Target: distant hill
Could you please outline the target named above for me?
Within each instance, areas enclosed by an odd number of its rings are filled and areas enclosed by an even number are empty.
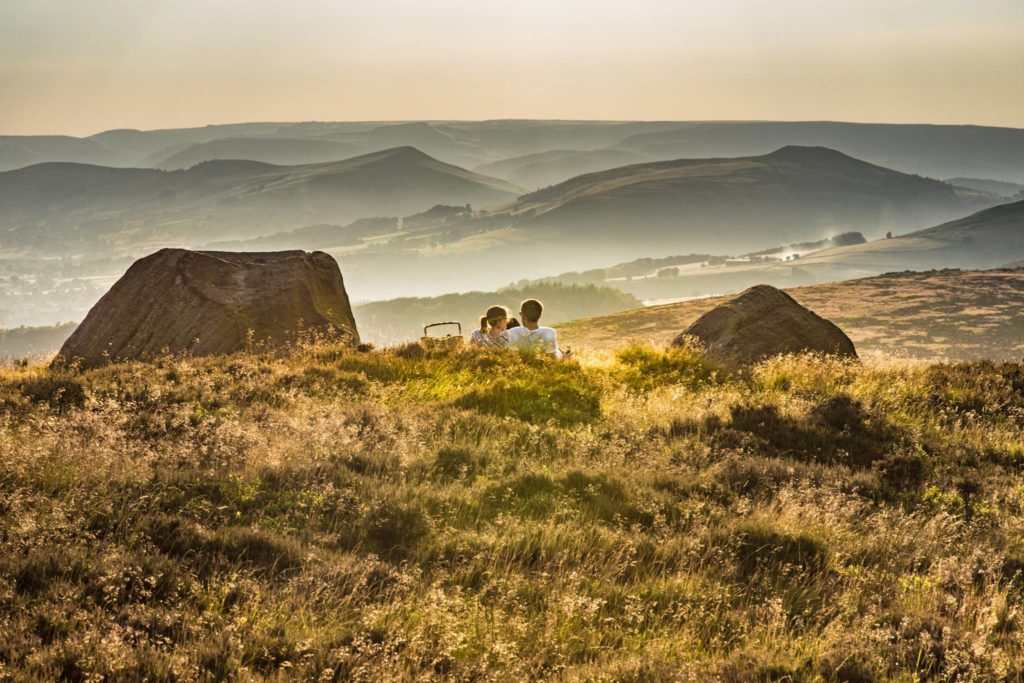
[[[277,138],[225,138],[190,146],[169,156],[155,159],[148,165],[165,170],[185,169],[206,161],[226,159],[244,159],[279,165],[297,165],[341,160],[359,154],[361,149],[355,145],[328,140]]]
[[[876,124],[832,122],[681,122],[664,130],[638,133],[618,143],[617,148],[643,154],[656,154],[661,158],[759,155],[785,145],[825,146],[887,168],[939,178],[957,177],[1000,178],[1015,182],[1024,182],[1024,129],[974,126],[905,124]]]
[[[608,285],[618,286],[644,300],[656,300],[734,292],[759,283],[788,287],[869,276],[895,270],[923,270],[939,268],[997,268],[1024,257],[1024,201],[997,206],[928,228],[891,238],[816,250],[792,261],[774,262],[741,259],[716,263],[691,264],[680,268],[677,277],[636,279],[626,282],[605,281]]]
[[[1012,197],[1024,192],[1024,185],[1021,184],[989,179],[956,177],[945,180],[952,185],[972,189],[1003,197]]]
[[[525,188],[537,189],[559,183],[575,176],[640,162],[649,159],[644,155],[622,150],[601,149],[599,150],[551,150],[507,159],[482,165],[475,168],[478,172],[505,179]]]
[[[952,221],[892,238],[817,252],[801,262],[802,267],[812,267],[820,263],[835,266],[886,269],[894,268],[909,269],[956,267],[969,268],[997,267],[1012,259],[1024,257],[1024,200],[993,207]]]
[[[249,161],[210,161],[179,171],[110,168],[77,164],[42,164],[0,174],[0,247],[48,249],[50,254],[111,248],[141,248],[168,244],[245,237],[323,222],[351,221],[365,216],[407,214],[438,204],[501,204],[514,199],[519,190],[514,185],[438,161],[412,147],[401,147],[335,162],[284,167]]]
[[[443,161],[467,167],[554,150],[600,151],[610,148],[645,159],[702,158],[761,155],[786,145],[825,146],[892,169],[935,177],[997,178],[1024,184],[1024,129],[971,126],[944,126],[909,124],[871,124],[832,122],[748,122],[495,120],[487,121],[313,122],[287,123],[259,122],[149,131],[113,130],[82,138],[63,136],[0,136],[0,171],[51,161],[61,161],[125,167],[149,167],[191,147],[219,140],[243,138],[305,139],[349,145],[357,153],[367,153],[397,146],[414,146]],[[541,186],[533,179],[523,184],[530,189]],[[252,157],[282,164],[283,159]],[[569,175],[596,170],[582,167]]]
[[[839,325],[853,340],[861,357],[878,359],[917,358],[956,360],[1019,360],[1024,353],[1024,318],[1019,313],[1024,305],[1024,270],[1001,270],[979,271],[942,270],[922,272],[901,272],[842,282],[799,287],[787,291],[802,304]],[[730,297],[718,297],[636,309],[561,325],[560,333],[565,343],[581,348],[598,349],[615,348],[635,341],[666,345],[701,315]]]
[[[671,245],[693,251],[738,252],[774,246],[780,243],[819,239],[831,232],[852,231],[871,232],[926,226],[997,202],[991,195],[953,188],[948,184],[879,167],[827,148],[787,146],[764,156],[737,158],[687,159],[639,164],[584,175],[522,197],[505,214],[547,235],[558,234],[575,239],[616,240],[632,248]]]

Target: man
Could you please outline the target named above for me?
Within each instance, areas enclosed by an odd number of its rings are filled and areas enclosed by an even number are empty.
[[[503,334],[506,338],[509,346],[521,350],[540,351],[554,355],[558,359],[562,358],[563,354],[558,345],[556,331],[552,328],[538,325],[543,312],[543,306],[541,302],[535,299],[529,299],[522,302],[520,310],[521,326],[506,330]]]

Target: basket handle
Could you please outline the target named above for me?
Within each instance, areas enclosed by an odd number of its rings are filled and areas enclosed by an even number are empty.
[[[424,326],[423,331],[423,335],[424,337],[428,336],[427,331],[430,328],[441,326],[446,326],[453,325],[457,326],[458,330],[458,336],[462,337],[462,326],[460,322],[454,321],[450,321],[446,322],[440,322],[429,324]]]

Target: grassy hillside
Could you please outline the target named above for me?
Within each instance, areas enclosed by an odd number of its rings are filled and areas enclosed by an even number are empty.
[[[71,376],[35,368],[6,371],[0,377],[0,673],[15,680],[282,680],[632,680],[810,681],[1021,680],[1024,547],[1021,543],[1024,371],[1020,365],[864,366],[797,357],[765,363],[746,378],[717,375],[693,352],[634,348],[578,365],[504,353],[428,356],[411,347],[383,354],[309,345],[286,357],[249,356],[120,365]]]
[[[839,325],[855,343],[862,357],[964,360],[996,359],[1017,360],[1024,356],[1024,318],[1019,314],[1024,306],[1024,270],[967,271],[951,270],[894,273],[849,281],[792,288],[787,291],[802,304]],[[581,348],[606,349],[639,342],[665,345],[708,310],[731,297],[711,297],[637,309],[562,325],[559,332],[565,342]]]

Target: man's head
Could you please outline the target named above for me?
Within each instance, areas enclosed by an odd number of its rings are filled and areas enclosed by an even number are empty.
[[[543,312],[543,305],[539,300],[533,299],[527,299],[522,302],[520,310],[520,314],[524,323],[537,323],[540,319]]]

